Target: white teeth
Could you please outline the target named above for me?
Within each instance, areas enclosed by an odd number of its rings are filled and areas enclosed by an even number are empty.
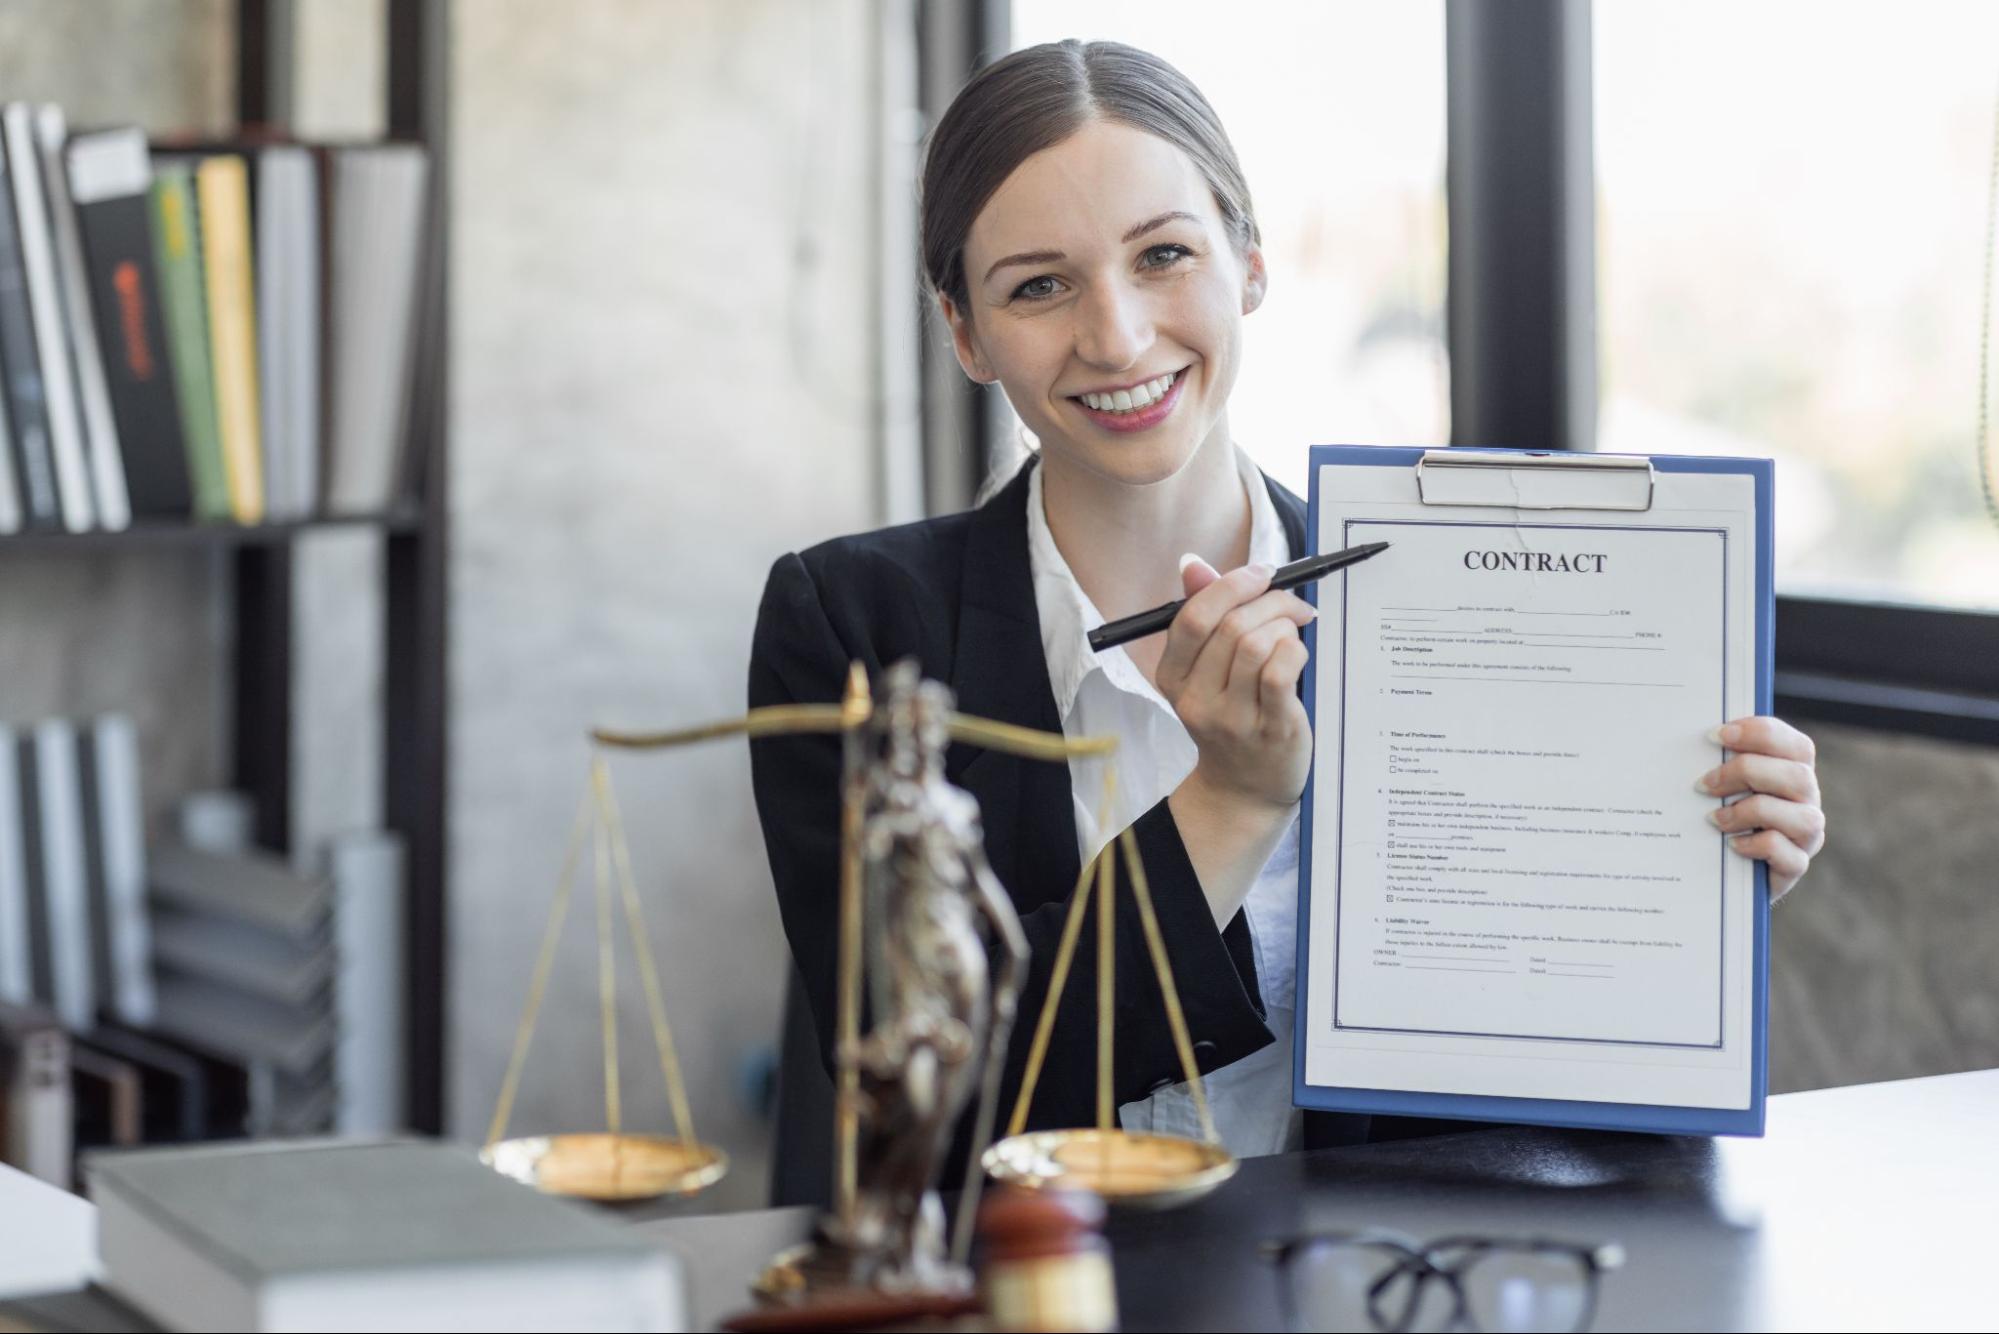
[[[1094,410],[1108,412],[1125,412],[1143,409],[1162,399],[1171,387],[1178,371],[1127,390],[1118,390],[1108,394],[1088,393],[1080,396],[1083,402]]]

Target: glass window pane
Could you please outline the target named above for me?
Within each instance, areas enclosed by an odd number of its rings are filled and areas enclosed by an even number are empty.
[[[1014,0],[1011,8],[1015,48],[1066,38],[1118,40],[1157,53],[1191,78],[1216,109],[1242,161],[1261,229],[1270,283],[1265,303],[1245,321],[1243,366],[1230,402],[1230,425],[1237,442],[1276,479],[1303,495],[1307,446],[1325,443],[1444,444],[1449,436],[1444,304],[1446,259],[1443,5],[1436,0],[1384,0],[1308,5],[1241,0],[1218,12],[1211,0]]]
[[[1999,61],[1999,6],[1984,3],[1626,0],[1593,8],[1603,450],[1751,454],[1777,459],[1777,576],[1783,591],[1999,607],[1999,526],[1984,510],[1976,468],[1980,311]]]

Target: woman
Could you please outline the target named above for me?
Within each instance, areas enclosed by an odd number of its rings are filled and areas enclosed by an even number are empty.
[[[1367,1117],[1302,1117],[1289,1105],[1298,809],[1313,744],[1296,688],[1308,658],[1298,632],[1314,613],[1300,597],[1267,588],[1272,567],[1305,554],[1304,504],[1260,474],[1230,439],[1227,404],[1241,361],[1242,318],[1259,307],[1268,280],[1246,184],[1224,131],[1200,93],[1165,61],[1120,44],[1067,42],[1019,51],[976,74],[935,127],[923,178],[922,241],[926,273],[966,375],[1001,387],[1041,448],[995,496],[971,512],[833,541],[776,563],[760,610],[750,677],[750,704],[837,700],[851,659],[875,672],[907,655],[957,692],[960,710],[1045,730],[1119,736],[1117,804],[1099,821],[1100,778],[1089,764],[1047,765],[958,748],[946,775],[980,800],[991,865],[1014,900],[1033,951],[1001,1105],[1010,1106],[1079,866],[1116,831],[1134,826],[1219,1131],[1238,1155],[1366,1137]],[[753,746],[754,781],[781,912],[825,1048],[833,1033],[838,751],[827,739],[782,739]],[[1793,886],[1824,839],[1810,740],[1774,718],[1746,718],[1723,732],[1733,757],[1698,781],[1714,796],[1751,793],[1719,816],[1739,853],[1769,862],[1773,898]],[[1129,897],[1118,905],[1115,1093],[1125,1127],[1191,1133],[1195,1124]],[[1029,1124],[1092,1125],[1095,1087],[1094,945],[1086,936],[1065,992]],[[1087,648],[1087,628],[1182,596],[1190,601],[1168,632],[1099,655]]]

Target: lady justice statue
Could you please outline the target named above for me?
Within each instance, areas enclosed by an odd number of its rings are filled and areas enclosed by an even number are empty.
[[[977,801],[944,779],[944,752],[951,739],[954,699],[946,686],[922,679],[913,660],[889,668],[867,723],[849,733],[848,777],[859,795],[858,848],[866,905],[871,1028],[837,1057],[854,1075],[855,1189],[846,1205],[823,1219],[812,1242],[776,1262],[808,1290],[851,1288],[913,1293],[968,1292],[971,1274],[945,1255],[943,1209],[935,1188],[960,1115],[977,1094],[974,1152],[989,1139],[999,1080],[1028,956],[1028,945],[1010,900],[986,863]],[[967,1200],[976,1195],[976,1163],[967,1181]]]

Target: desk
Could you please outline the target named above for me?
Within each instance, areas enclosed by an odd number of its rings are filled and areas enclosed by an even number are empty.
[[[1203,1201],[1174,1212],[1114,1217],[1108,1229],[1126,1330],[1281,1328],[1274,1277],[1256,1253],[1261,1239],[1314,1228],[1384,1226],[1424,1237],[1476,1230],[1623,1243],[1627,1265],[1605,1278],[1596,1328],[1606,1330],[1799,1329],[1988,1329],[1999,1318],[1999,1069],[1774,1097],[1769,1103],[1767,1139],[1717,1140],[1520,1128],[1246,1160],[1234,1179]],[[745,1304],[746,1284],[773,1252],[806,1234],[812,1211],[798,1208],[723,1215],[636,1218],[634,1223],[687,1260],[698,1330]]]

